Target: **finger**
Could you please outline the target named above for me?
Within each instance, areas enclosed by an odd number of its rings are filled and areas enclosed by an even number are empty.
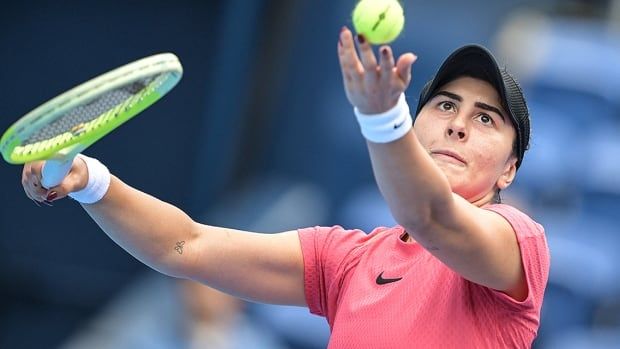
[[[27,196],[33,200],[42,203],[51,203],[51,202],[61,198],[67,195],[64,195],[61,197],[58,194],[55,190],[50,190],[39,187],[30,187],[25,189]]]
[[[385,45],[380,48],[380,62],[379,64],[382,76],[390,79],[392,71],[394,67],[394,60],[392,52],[390,46]]]
[[[40,180],[40,169],[42,166],[42,162],[35,162],[37,163],[32,163],[24,170],[26,183],[25,188],[28,192],[30,198],[40,202],[46,199],[47,194],[47,190],[41,185]]]
[[[365,71],[366,76],[376,77],[376,73],[377,63],[375,55],[370,44],[362,34],[358,34],[356,36],[358,44],[360,59]]]
[[[23,188],[25,194],[29,199],[34,200],[32,194],[31,194],[29,189],[28,187],[24,185]]]
[[[33,174],[29,174],[26,180],[26,185],[34,192],[38,190],[42,190],[45,191],[45,190],[40,183],[40,180]]]
[[[21,183],[24,188],[28,185],[29,176],[30,172],[30,164],[28,163],[24,165],[22,172]]]
[[[32,188],[28,187],[24,187],[24,191],[27,197],[31,200],[37,204],[37,206],[41,206],[40,205],[39,203],[43,201],[42,197],[44,196],[33,191]]]
[[[73,191],[72,189],[74,186],[66,180],[60,184],[48,190],[46,198],[47,201],[52,202],[67,197],[69,193]]]
[[[63,198],[69,195],[69,193],[81,190],[84,184],[80,184],[83,180],[86,175],[87,178],[86,168],[86,164],[83,159],[79,158],[75,158],[71,169],[68,174],[62,181],[62,182],[48,190],[46,199],[49,203]],[[82,164],[82,167],[78,166]]]
[[[27,181],[32,184],[37,184],[37,186],[40,186],[40,171],[37,162],[27,163],[27,168],[25,165],[24,172],[27,178]]]
[[[341,50],[339,48],[339,57],[341,64],[342,69],[346,71],[344,72],[349,75],[351,79],[359,79],[363,75],[364,69],[362,64],[357,54],[353,40],[351,31],[344,26],[340,33]]]
[[[32,167],[32,163],[28,163],[24,165],[22,173],[21,183],[26,196],[38,206],[41,206],[40,202],[45,190],[40,187],[36,182],[36,177],[33,173]]]
[[[416,62],[418,57],[412,53],[406,53],[401,55],[398,60],[396,64],[396,74],[402,81],[407,86],[411,80],[412,65]]]
[[[344,68],[344,49],[342,43],[342,42],[339,38],[338,49],[338,56],[342,75],[344,83],[345,83],[345,87],[348,87],[349,83],[352,82],[353,78],[349,70]]]
[[[28,178],[27,186],[33,196],[33,198],[37,199],[40,197],[45,197],[47,193],[47,189],[46,189],[41,185],[40,180],[36,174],[31,174]]]
[[[35,184],[39,187],[45,190],[46,190],[41,183],[42,181],[42,171],[43,165],[46,163],[43,161],[39,161],[31,163],[31,175]]]
[[[29,188],[30,197],[35,200],[40,202],[44,201],[47,197],[48,194],[46,189],[39,187],[33,187]]]

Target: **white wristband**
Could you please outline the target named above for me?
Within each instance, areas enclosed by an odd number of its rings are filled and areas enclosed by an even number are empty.
[[[357,108],[353,108],[363,136],[368,140],[375,143],[386,143],[394,141],[404,136],[412,127],[413,122],[404,93],[402,93],[395,107],[387,111],[379,114],[374,114],[370,115],[361,113]]]
[[[70,193],[68,196],[79,202],[85,204],[91,204],[101,200],[108,190],[110,185],[111,175],[107,167],[96,159],[88,157],[79,153],[77,157],[81,158],[86,163],[88,171],[88,182],[85,188],[79,191]]]

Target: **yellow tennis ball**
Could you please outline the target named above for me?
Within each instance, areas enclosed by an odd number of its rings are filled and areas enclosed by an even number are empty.
[[[403,29],[404,23],[404,18],[403,9],[398,0],[361,0],[354,9],[352,15],[353,25],[357,33],[362,35],[372,44],[384,44],[389,43],[395,39]]]

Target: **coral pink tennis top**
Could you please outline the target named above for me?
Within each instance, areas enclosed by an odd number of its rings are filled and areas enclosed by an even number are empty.
[[[518,301],[501,292],[470,282],[453,271],[415,242],[405,242],[400,238],[406,233],[402,227],[377,228],[368,235],[359,230],[345,230],[339,226],[306,228],[298,231],[303,251],[305,295],[311,313],[326,317],[331,329],[329,348],[529,348],[537,333],[544,291],[548,277],[550,258],[543,227],[518,210],[503,203],[483,207],[501,215],[511,224],[516,234],[527,281],[528,293],[526,300]]]

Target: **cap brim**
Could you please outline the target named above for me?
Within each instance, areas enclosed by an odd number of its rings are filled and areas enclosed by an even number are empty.
[[[475,44],[471,44],[462,47],[453,52],[442,64],[431,84],[428,88],[428,92],[424,101],[421,101],[419,110],[432,96],[435,91],[440,87],[460,76],[468,75],[481,76],[486,76],[489,81],[497,90],[503,102],[507,101],[506,90],[503,81],[501,71],[497,62],[491,53],[485,47]],[[510,111],[506,110],[509,115]]]

